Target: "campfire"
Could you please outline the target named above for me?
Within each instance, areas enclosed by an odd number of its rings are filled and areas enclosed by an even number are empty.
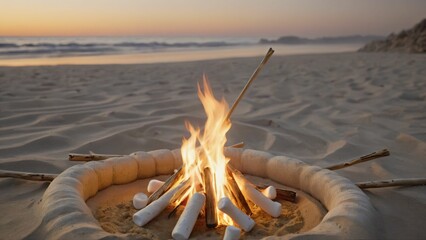
[[[148,186],[149,192],[153,192],[149,199],[137,194],[134,199],[134,206],[139,207],[146,206],[133,215],[133,222],[139,226],[144,226],[164,210],[169,204],[175,207],[175,210],[181,206],[185,208],[172,232],[172,238],[177,239],[188,239],[199,215],[205,216],[205,223],[207,227],[214,228],[221,225],[228,226],[225,233],[225,239],[234,239],[240,235],[240,229],[246,232],[251,231],[255,224],[250,216],[252,213],[249,202],[258,206],[265,212],[273,217],[279,217],[281,213],[281,204],[272,200],[277,196],[275,187],[270,186],[262,190],[247,180],[242,174],[229,163],[230,159],[225,157],[224,150],[227,139],[226,134],[231,128],[230,114],[232,113],[224,99],[219,100],[215,97],[205,75],[202,86],[198,84],[198,95],[207,116],[204,128],[195,127],[190,123],[186,121],[186,127],[190,133],[190,137],[183,140],[181,151],[183,165],[170,177],[164,183],[152,179]],[[295,193],[287,190],[287,196],[294,201]],[[245,93],[247,85],[240,96]],[[280,190],[281,194],[286,191]]]

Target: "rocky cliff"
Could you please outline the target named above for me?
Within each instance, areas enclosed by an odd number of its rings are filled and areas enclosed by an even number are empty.
[[[392,34],[388,36],[385,40],[380,40],[371,42],[367,44],[362,48],[358,51],[367,52],[398,52],[421,53],[426,53],[426,18],[420,22],[416,24],[413,28],[406,30],[401,31],[399,34]]]

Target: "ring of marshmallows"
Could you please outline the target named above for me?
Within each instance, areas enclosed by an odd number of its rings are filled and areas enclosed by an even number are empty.
[[[94,161],[68,168],[57,177],[49,186],[43,196],[40,209],[41,221],[38,231],[43,231],[45,239],[74,239],[78,238],[95,239],[114,236],[112,234],[104,231],[92,214],[85,201],[96,194],[97,192],[114,184],[125,184],[140,179],[153,178],[154,176],[172,174],[182,163],[179,149],[169,150],[162,149],[149,152],[136,152],[127,156],[112,158],[101,161]],[[317,226],[307,232],[282,236],[283,239],[295,239],[300,237],[347,238],[377,238],[379,233],[376,228],[377,218],[377,213],[366,195],[355,185],[349,180],[329,170],[306,164],[302,161],[284,156],[274,156],[266,152],[247,149],[225,148],[225,154],[233,166],[245,174],[268,178],[279,183],[308,193],[322,203],[328,212]],[[140,195],[137,199],[142,206],[147,196]],[[272,188],[262,194],[273,194]],[[71,224],[74,228],[68,228]]]

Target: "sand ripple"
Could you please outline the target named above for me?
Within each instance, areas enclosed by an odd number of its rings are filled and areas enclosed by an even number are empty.
[[[233,126],[228,136],[229,144],[244,141],[247,148],[269,151],[276,154],[292,156],[313,164],[324,166],[350,159],[386,147],[391,150],[392,157],[338,171],[343,175],[355,181],[361,181],[392,177],[422,177],[426,171],[424,159],[426,155],[426,80],[425,55],[358,53],[274,57],[253,85],[232,118]],[[258,58],[162,64],[91,66],[20,67],[14,68],[0,67],[0,168],[13,170],[59,172],[74,164],[66,160],[68,152],[89,152],[127,154],[134,151],[164,148],[174,149],[180,146],[182,136],[188,136],[183,121],[188,120],[202,125],[204,114],[196,95],[196,83],[201,80],[204,71],[209,77],[216,95],[225,97],[230,103],[234,100],[257,64]],[[422,187],[405,189],[402,194],[398,189],[386,190],[386,195],[372,191],[370,195],[386,220],[387,238],[406,238],[426,235],[426,229],[418,226],[417,221],[424,222],[426,191]],[[8,184],[14,184],[17,189],[26,189],[30,192],[42,192],[44,185],[23,185],[18,181],[0,179],[1,193],[9,189]],[[12,190],[10,199],[28,201],[38,194],[21,195]],[[415,202],[416,208],[407,208],[397,216],[391,210],[398,209],[401,202],[406,203]],[[2,232],[17,222],[1,220],[0,238],[6,235]],[[15,211],[27,211],[28,205],[17,203]],[[10,205],[1,206],[1,212]],[[406,223],[401,227],[398,223]]]

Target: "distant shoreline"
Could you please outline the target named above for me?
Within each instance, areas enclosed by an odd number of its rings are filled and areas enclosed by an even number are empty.
[[[161,51],[139,52],[116,52],[112,53],[108,52],[97,52],[96,54],[82,55],[74,55],[52,56],[40,54],[41,55],[35,55],[4,58],[0,58],[0,66],[27,66],[50,65],[72,65],[127,64],[150,63],[179,62],[219,59],[249,57],[262,56],[270,46],[261,44],[249,44],[247,45],[238,45],[222,47],[206,48],[181,48],[165,49]],[[304,54],[327,53],[354,52],[362,46],[362,44],[315,44],[289,45],[281,44],[272,46],[275,51],[275,55],[291,55]]]
[[[134,37],[28,37],[0,37],[0,59],[19,59],[42,58],[53,58],[107,55],[140,54],[160,52],[173,52],[214,51],[235,48],[255,48],[259,46],[270,45],[313,45],[336,44],[364,44],[374,39],[379,39],[381,37],[353,35],[355,36],[326,37],[311,39],[293,36],[286,36],[273,40],[250,38],[156,38]]]

